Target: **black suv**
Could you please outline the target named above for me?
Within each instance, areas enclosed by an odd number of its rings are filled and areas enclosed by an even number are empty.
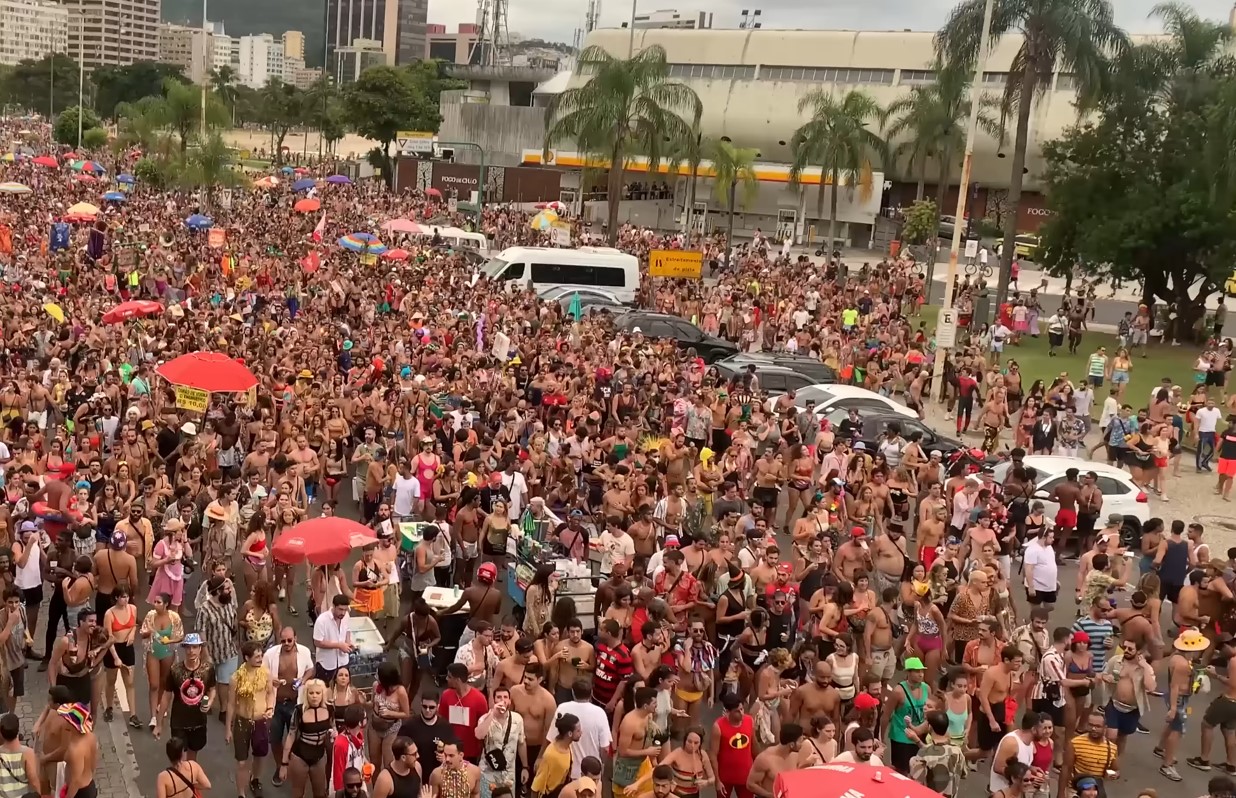
[[[656,339],[665,338],[675,340],[680,349],[694,349],[697,355],[708,364],[737,353],[738,349],[736,345],[728,341],[705,334],[700,328],[677,316],[646,311],[632,311],[619,316],[615,321],[615,329],[625,333],[633,333],[637,328],[644,337]]]
[[[885,437],[886,430],[891,423],[898,423],[903,438],[917,431],[921,436],[919,443],[925,453],[929,454],[933,451],[939,451],[946,458],[957,450],[973,448],[964,442],[955,438],[944,436],[938,433],[922,421],[901,414],[890,412],[874,410],[861,412],[859,416],[863,428],[860,439],[873,454],[877,449],[879,441]],[[827,415],[835,430],[848,416],[848,410],[838,408],[829,411]]]
[[[817,358],[806,355],[801,355],[784,352],[766,353],[739,353],[725,359],[722,363],[737,372],[744,372],[749,365],[754,365],[762,388],[765,387],[763,370],[769,367],[788,370],[809,379],[805,384],[789,386],[794,390],[811,385],[838,383],[837,376],[834,370]]]

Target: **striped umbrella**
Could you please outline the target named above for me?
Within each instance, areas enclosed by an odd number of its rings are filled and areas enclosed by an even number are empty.
[[[381,255],[387,251],[387,246],[370,233],[358,232],[350,234],[338,239],[339,246],[350,251],[374,255]]]
[[[32,192],[31,188],[23,184],[15,182],[5,182],[0,184],[0,193],[15,194],[28,194]]]

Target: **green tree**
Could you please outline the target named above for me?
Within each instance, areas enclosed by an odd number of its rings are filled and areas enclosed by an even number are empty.
[[[53,132],[56,141],[73,146],[77,146],[79,131],[79,112],[81,112],[81,123],[80,128],[84,142],[85,131],[101,127],[101,123],[98,117],[91,109],[87,108],[83,112],[77,106],[73,106],[60,113],[56,119]]]
[[[917,200],[904,213],[904,223],[901,234],[903,242],[907,244],[922,244],[937,236],[938,226],[938,208],[932,200]]]
[[[106,147],[109,141],[109,135],[106,129],[99,127],[88,128],[83,130],[82,143],[84,148],[91,151],[96,151]]]
[[[965,130],[971,110],[970,88],[972,73],[937,61],[935,83],[913,87],[908,95],[892,103],[885,111],[886,122],[884,133],[888,143],[900,140],[890,151],[891,165],[905,162],[905,174],[914,176],[917,182],[916,201],[923,198],[928,164],[933,157],[938,158],[936,209],[942,207],[954,158],[964,150]],[[980,99],[979,127],[998,140],[1003,140],[1003,130],[998,115],[992,112],[1000,105],[995,98],[984,96]]]
[[[205,135],[206,131],[201,131],[202,119],[202,105],[204,88],[193,84],[183,84],[169,79],[165,84],[166,123],[178,137],[181,156],[187,152],[189,141],[195,134]],[[225,124],[227,120],[227,112],[216,98],[206,91],[206,125],[207,129]]]
[[[665,159],[670,165],[672,173],[676,173],[684,167],[687,171],[687,194],[683,219],[684,231],[691,232],[697,193],[698,181],[701,163],[705,156],[705,139],[697,122],[687,130],[685,135],[670,142]]]
[[[164,130],[169,123],[167,103],[161,96],[147,96],[134,103],[122,103],[116,108],[117,126],[117,139],[126,147],[138,147],[145,151],[155,151],[164,135]]]
[[[390,66],[377,66],[365,71],[344,91],[344,104],[353,127],[361,135],[381,143],[377,159],[387,185],[392,185],[394,173],[390,148],[400,130],[436,131],[441,121],[437,104],[429,100],[429,88],[424,84],[423,73]]]
[[[276,164],[283,164],[283,143],[290,130],[301,122],[306,112],[306,92],[277,78],[271,78],[261,92],[263,104],[263,121],[270,129],[274,138],[274,158]]]
[[[995,0],[990,30],[992,43],[1009,34],[1021,34],[1022,43],[1010,67],[1004,96],[1003,113],[1008,116],[1016,108],[1014,147],[1010,165],[1009,211],[1004,220],[1004,237],[996,303],[1004,303],[1015,249],[1016,224],[1026,161],[1030,115],[1034,99],[1049,88],[1054,70],[1073,75],[1078,85],[1080,107],[1091,107],[1107,84],[1109,58],[1127,49],[1127,35],[1114,24],[1111,0]],[[954,10],[936,37],[936,50],[945,61],[961,69],[972,68],[985,43],[981,41],[985,0],[963,0]]]
[[[2,85],[3,102],[45,115],[57,113],[78,104],[78,64],[65,54],[54,54],[35,61],[28,59],[21,61],[8,72]]]
[[[90,80],[94,87],[94,109],[103,118],[113,120],[117,119],[116,108],[122,103],[133,103],[145,97],[164,96],[166,81],[171,80],[184,84],[190,83],[180,66],[158,62],[136,62],[130,65],[102,67],[95,70],[91,75]]]
[[[229,65],[224,65],[211,71],[209,78],[211,89],[230,114],[234,126],[236,119],[236,109],[238,97],[238,88],[236,84],[238,77],[237,71]]]
[[[826,89],[812,89],[798,104],[799,113],[807,113],[810,119],[796,130],[792,138],[790,179],[793,184],[799,184],[804,170],[811,166],[819,166],[822,170],[817,199],[817,217],[822,217],[824,197],[828,186],[832,186],[826,247],[832,247],[835,241],[837,209],[842,180],[864,192],[870,191],[873,156],[886,156],[887,149],[884,140],[868,127],[882,118],[882,110],[873,98],[861,91],[850,90],[839,98]]]
[[[545,139],[545,151],[563,141],[573,141],[580,151],[608,162],[608,232],[611,245],[616,243],[624,166],[631,155],[641,154],[648,158],[650,174],[655,172],[667,150],[666,142],[682,141],[702,117],[702,104],[697,94],[685,84],[668,80],[669,68],[664,49],[659,46],[648,47],[628,59],[618,59],[596,45],[580,53],[576,72],[589,76],[587,82],[557,95],[548,110],[548,128]]]
[[[756,149],[735,147],[730,141],[706,139],[704,150],[713,167],[713,196],[727,212],[727,242],[733,242],[733,231],[734,215],[737,205],[747,206],[757,196],[759,185],[754,166],[758,153]],[[725,252],[725,265],[728,269],[731,248],[727,246]]]
[[[243,175],[235,169],[235,165],[231,149],[217,131],[210,131],[206,137],[200,144],[189,151],[181,178],[186,185],[201,189],[204,193],[206,207],[213,207],[215,190],[219,187],[234,187],[240,185],[243,180]]]

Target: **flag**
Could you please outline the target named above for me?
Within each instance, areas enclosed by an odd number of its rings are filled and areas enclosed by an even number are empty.
[[[301,266],[305,273],[310,274],[314,273],[320,268],[321,264],[319,253],[315,250],[310,252],[307,256],[300,261]]]
[[[312,238],[314,242],[321,242],[323,239],[327,217],[325,210],[323,213],[318,223],[315,227],[312,234]]]

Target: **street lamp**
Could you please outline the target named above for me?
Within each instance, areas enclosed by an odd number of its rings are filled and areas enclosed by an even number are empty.
[[[212,54],[211,37],[207,30],[207,0],[202,0],[202,37],[204,66],[203,77],[203,83],[201,87],[201,135],[204,142],[206,131],[207,92],[209,81],[210,65],[213,61]]]

